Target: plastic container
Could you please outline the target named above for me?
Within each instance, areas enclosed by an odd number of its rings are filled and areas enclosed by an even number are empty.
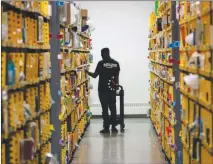
[[[8,73],[7,71],[8,75],[7,74],[8,78],[8,85],[14,85],[15,83],[15,76],[16,74],[14,61],[13,63],[12,58],[10,55],[7,65]]]

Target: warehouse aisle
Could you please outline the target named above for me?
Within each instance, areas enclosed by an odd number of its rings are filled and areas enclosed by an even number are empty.
[[[125,122],[126,126],[126,130],[123,134],[119,132],[117,135],[103,135],[99,134],[99,131],[102,126],[102,122],[101,119],[92,119],[91,124],[83,139],[80,144],[80,147],[75,154],[75,156],[72,163],[77,164],[97,164],[104,163],[109,164],[131,163],[162,164],[166,164],[165,159],[164,161],[164,156],[161,152],[161,148],[158,143],[155,132],[153,131],[151,123],[149,119],[126,119]]]

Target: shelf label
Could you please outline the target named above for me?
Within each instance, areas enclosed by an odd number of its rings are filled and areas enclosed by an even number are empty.
[[[61,96],[61,92],[62,91],[58,90],[58,95]]]
[[[51,124],[50,123],[49,128],[52,132],[53,131],[55,130],[53,125]]]
[[[63,118],[63,117],[60,113],[59,118],[60,122]]]
[[[175,85],[176,89],[180,88],[180,82],[176,82]]]
[[[172,77],[171,80],[173,83],[175,81],[175,77]]]
[[[58,54],[57,56],[60,61],[63,57],[62,56],[62,55],[63,54]]]

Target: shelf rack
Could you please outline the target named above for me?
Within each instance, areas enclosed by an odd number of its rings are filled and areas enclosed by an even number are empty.
[[[150,52],[149,56],[150,62],[150,92],[151,118],[154,128],[156,131],[164,153],[167,160],[171,163],[203,164],[208,163],[213,164],[213,105],[213,79],[212,75],[213,69],[213,49],[213,3],[210,1],[192,1],[194,2],[184,1],[176,2],[168,1],[168,3],[159,1],[158,16],[153,13],[150,16],[150,34],[149,38]],[[196,76],[198,84],[196,89],[184,80],[190,74]],[[171,30],[171,35],[172,50],[161,46],[168,37],[169,30]],[[172,25],[165,27],[165,18],[168,18],[168,15],[171,15]],[[194,35],[194,42],[190,43],[186,38],[189,34]],[[172,88],[170,90],[173,96],[172,101],[169,95],[168,86]],[[180,41],[177,46],[173,46],[175,41]],[[159,24],[164,28],[159,30]],[[162,22],[158,22],[160,17]],[[162,36],[164,36],[164,40],[162,42]],[[169,73],[169,68],[173,69]],[[168,137],[169,132],[171,138]],[[195,58],[196,53],[198,54]]]
[[[178,4],[184,13],[179,13],[180,37],[180,82],[181,99],[182,111],[182,134],[183,154],[183,163],[198,163],[203,164],[208,163],[213,164],[213,110],[212,106],[213,100],[213,80],[212,76],[213,64],[212,56],[213,38],[213,12],[212,14],[213,7],[213,3],[210,1],[206,1],[204,2],[191,2],[189,3],[185,2],[181,2]],[[195,89],[191,86],[185,82],[184,78],[191,74],[197,75],[198,87]],[[196,31],[197,35],[201,35],[201,38],[195,38],[195,43],[189,44],[185,39],[186,36]],[[191,64],[190,60],[192,59],[195,53],[199,53],[204,59],[203,64],[199,63]],[[192,125],[197,119],[199,124],[201,128],[195,127],[195,129],[191,130]],[[198,56],[196,60],[202,62],[201,58]],[[194,10],[187,10],[193,7],[194,5]]]
[[[60,31],[67,28],[70,33],[72,26],[68,25],[60,21],[60,8],[57,1],[36,1],[30,2],[26,1],[2,1],[1,5],[2,21],[2,31],[1,76],[2,104],[1,108],[2,120],[2,134],[1,163],[4,164],[8,163],[13,164],[19,163],[38,164],[45,164],[46,153],[52,153],[60,163],[70,163],[81,139],[90,121],[90,116],[88,103],[88,99],[90,92],[90,80],[84,72],[84,68],[90,66],[89,60],[90,52],[90,35],[80,32],[77,33],[83,43],[83,48],[73,48],[72,43],[68,45],[64,45],[65,33]],[[34,157],[26,156],[26,148]],[[49,6],[52,9],[51,16],[49,16]],[[73,41],[72,35],[69,35],[69,40]],[[34,146],[33,152],[30,152],[32,144]],[[65,2],[66,5],[73,2]]]
[[[55,129],[53,132],[52,138],[55,142],[52,146],[52,153],[57,156],[58,161],[61,163],[70,163],[81,139],[86,129],[90,122],[90,118],[88,115],[89,109],[88,102],[88,98],[90,91],[90,80],[85,73],[84,68],[90,66],[89,57],[90,53],[90,49],[89,45],[90,37],[89,35],[81,32],[76,32],[77,35],[82,43],[83,47],[80,47],[73,44],[75,42],[72,27],[74,26],[67,25],[67,22],[62,22],[60,15],[61,9],[67,5],[65,1],[64,6],[58,6],[56,2],[51,2],[52,6],[52,12],[53,16],[51,19],[52,24],[51,29],[52,38],[57,35],[58,39],[52,39],[51,45],[52,49],[52,67],[53,75],[51,83],[52,84],[51,88],[53,99],[56,100],[52,107],[54,112],[51,113],[51,119]],[[82,29],[77,25],[78,29]]]
[[[51,132],[52,134],[50,119],[51,104],[50,83],[51,74],[49,73],[50,65],[49,27],[50,21],[48,15],[48,1],[38,2],[32,2],[29,6],[29,2],[15,1],[8,2],[6,1],[1,1],[2,27],[2,40],[1,45],[2,49],[1,56],[1,85],[2,103],[1,107],[2,121],[1,127],[2,131],[2,135],[1,139],[2,145],[2,157],[1,162],[4,164],[9,163],[11,164],[27,162],[36,163],[44,163],[45,153],[50,152],[51,138]],[[30,146],[34,141],[33,154],[34,157],[31,161],[22,150],[28,148],[30,152]],[[42,28],[39,27],[39,18],[43,24]],[[42,42],[38,42],[38,36],[41,36]]]
[[[174,42],[179,40],[177,30],[180,27],[176,19],[176,3],[172,1],[166,2],[159,2],[158,16],[153,12],[150,16],[150,25],[149,48],[150,70],[150,93],[151,115],[151,119],[153,123],[154,128],[157,133],[159,141],[162,146],[162,151],[164,152],[166,160],[170,163],[177,163],[180,161],[179,157],[178,152],[182,151],[182,145],[179,137],[179,133],[181,129],[180,116],[180,92],[176,86],[178,85],[179,81],[179,65],[174,63],[174,61],[177,61],[179,56],[179,48],[173,48],[172,45]]]

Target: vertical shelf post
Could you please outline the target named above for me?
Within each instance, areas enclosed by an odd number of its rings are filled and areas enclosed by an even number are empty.
[[[52,99],[56,102],[52,105],[51,114],[51,123],[54,127],[54,131],[52,133],[52,138],[51,153],[56,156],[57,160],[61,162],[61,145],[59,145],[59,141],[61,137],[61,123],[59,119],[60,109],[61,104],[60,85],[60,60],[58,60],[58,55],[60,52],[60,44],[58,38],[57,40],[57,36],[60,32],[60,24],[57,3],[56,1],[51,1],[52,11],[52,15],[50,19],[50,30],[52,37],[50,40],[51,50],[51,84],[50,82],[51,89],[51,93]]]
[[[173,58],[175,62],[173,64],[173,75],[175,79],[174,83],[173,84],[174,102],[175,102],[174,109],[176,121],[176,123],[174,127],[175,131],[175,143],[177,147],[175,158],[176,158],[175,161],[176,164],[181,164],[182,159],[180,157],[179,153],[183,152],[182,151],[182,147],[181,138],[179,135],[182,127],[181,126],[181,113],[180,94],[180,90],[179,86],[180,82],[180,72],[179,65],[178,61],[180,60],[180,56],[179,47],[176,47],[172,49],[172,58]],[[173,44],[175,41],[180,41],[179,27],[179,23],[176,17],[176,2],[174,1],[172,1],[171,11],[172,27],[172,40]]]

